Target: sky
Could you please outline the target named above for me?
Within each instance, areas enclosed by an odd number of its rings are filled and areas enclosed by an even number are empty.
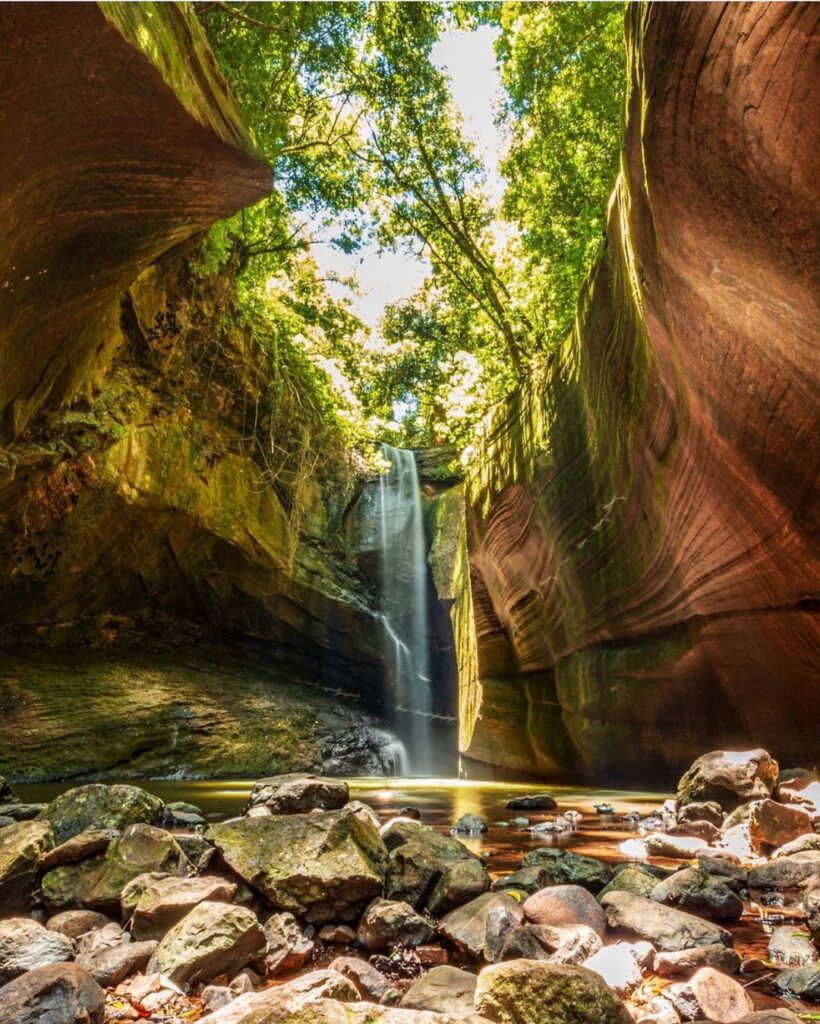
[[[493,45],[495,30],[490,26],[482,26],[474,31],[452,31],[444,34],[434,47],[433,60],[448,71],[451,77],[453,98],[465,121],[465,128],[476,144],[487,168],[491,195],[498,199],[501,189],[498,168],[501,143],[494,121],[497,99],[501,92],[500,80],[496,70]],[[326,244],[312,246],[312,255],[325,273],[334,273],[342,277],[357,276],[361,294],[357,295],[342,286],[330,284],[328,289],[338,297],[349,296],[355,313],[368,325],[375,326],[387,304],[411,295],[422,282],[429,269],[427,262],[402,253],[378,253],[375,244],[348,256]]]

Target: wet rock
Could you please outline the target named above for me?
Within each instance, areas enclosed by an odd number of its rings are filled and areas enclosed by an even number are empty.
[[[621,1001],[594,972],[578,966],[552,964],[541,961],[518,960],[488,966],[479,974],[474,1003],[476,1012],[499,1024],[544,1024],[548,1020],[553,1024],[631,1024],[631,1019]],[[547,1018],[544,1007],[549,1007]]]
[[[89,973],[99,985],[106,988],[115,986],[131,975],[143,971],[146,967],[158,944],[155,940],[141,942],[125,942],[113,947],[100,949],[78,956],[76,960],[77,964]]]
[[[411,985],[402,996],[399,1004],[402,1008],[429,1011],[437,1013],[472,1013],[477,980],[474,974],[452,966],[439,966],[432,969]]]
[[[26,972],[46,965],[70,960],[73,956],[73,944],[66,936],[48,930],[32,919],[20,917],[0,920],[0,984],[4,984]]]
[[[546,793],[537,794],[523,795],[508,801],[506,805],[508,809],[521,810],[540,810],[549,811],[557,809],[557,803],[551,795]]]
[[[158,972],[183,987],[197,981],[206,981],[223,972],[234,973],[265,954],[266,946],[265,935],[254,914],[245,908],[207,901],[197,905],[164,936],[151,958],[147,968],[149,973]]]
[[[820,851],[807,850],[802,852],[773,859],[766,863],[755,866],[748,873],[748,883],[751,889],[785,889],[796,888],[810,879],[820,878]]]
[[[613,878],[598,894],[598,900],[609,892],[618,891],[625,891],[648,898],[658,882],[657,877],[642,868],[630,866],[616,873]]]
[[[291,773],[258,780],[249,796],[248,807],[266,806],[273,814],[287,814],[304,813],[316,809],[328,811],[341,809],[349,801],[349,788],[346,782],[340,779],[309,774]]]
[[[123,830],[130,825],[138,823],[153,825],[161,819],[164,804],[160,799],[137,787],[123,784],[107,785],[95,783],[71,789],[59,796],[44,808],[40,817],[50,822],[56,844],[61,844],[82,832],[92,829]]]
[[[541,867],[536,865],[519,869],[512,874],[500,877],[493,882],[491,887],[493,891],[514,890],[526,893],[530,895],[544,888],[549,883],[549,874]]]
[[[748,801],[770,797],[778,777],[778,765],[765,750],[756,749],[743,752],[714,751],[703,755],[697,759],[679,781],[677,793],[677,803],[679,807],[695,802],[715,802],[726,812],[732,812],[738,805]]]
[[[385,884],[385,894],[388,898],[406,901],[417,909],[424,909],[439,915],[489,890],[491,880],[480,860],[454,837],[441,835],[433,829],[412,821],[396,823],[384,832],[385,842],[390,852]]]
[[[668,878],[658,883],[652,891],[650,898],[658,902],[700,915],[708,917],[713,920],[730,922],[738,920],[743,912],[743,902],[726,883],[695,868],[688,868],[677,872]]]
[[[438,927],[439,933],[459,948],[477,959],[484,956],[487,933],[487,919],[492,910],[500,907],[508,910],[521,922],[523,918],[523,910],[518,901],[506,893],[485,893],[463,906],[452,911],[441,920]]]
[[[199,1024],[249,1024],[248,1018],[255,1024],[262,1024],[286,1018],[291,1013],[296,1014],[306,1007],[314,1008],[319,1001],[343,1001],[346,1005],[358,999],[358,993],[352,982],[337,972],[330,970],[317,970],[296,978],[289,982],[238,997],[227,1006],[200,1019]],[[369,1004],[370,1011],[375,1008]]]
[[[237,885],[217,877],[200,877],[184,878],[170,876],[149,882],[134,907],[131,928],[134,938],[141,940],[159,939],[197,904],[205,901],[227,903],[233,900],[237,889]]]
[[[73,940],[86,933],[103,928],[112,923],[108,917],[97,912],[85,910],[69,910],[57,914],[49,919],[46,925],[47,929],[61,934]]]
[[[770,799],[753,802],[751,806],[749,820],[750,835],[753,848],[758,852],[771,848],[780,847],[799,838],[804,834],[813,833],[812,819],[810,814],[799,806],[782,804]]]
[[[665,857],[672,859],[690,859],[696,856],[701,850],[706,849],[709,845],[706,840],[689,836],[674,836],[664,833],[655,833],[645,837],[644,842],[648,851],[653,855]]]
[[[339,925],[327,925],[322,928],[319,933],[319,938],[324,942],[332,944],[347,945],[353,944],[356,940],[357,936],[355,931],[348,925],[341,924]]]
[[[772,858],[777,858],[791,855],[791,854],[804,852],[813,850],[820,851],[820,833],[811,832],[783,845],[772,852]]]
[[[785,971],[778,974],[775,980],[776,987],[783,993],[814,1003],[820,1003],[820,963],[815,963],[795,970]]]
[[[679,823],[686,823],[704,820],[718,828],[722,826],[725,815],[723,810],[719,803],[712,801],[694,801],[680,807],[677,812],[677,819]]]
[[[53,839],[49,823],[44,821],[27,821],[8,825],[0,829],[0,916],[27,911],[30,906],[38,872],[38,863],[42,855],[53,846]]]
[[[745,886],[748,880],[748,873],[733,856],[719,854],[719,852],[709,850],[698,855],[698,866],[701,871],[710,876],[717,876],[725,881]]]
[[[75,906],[113,912],[119,909],[121,895],[127,884],[140,875],[152,871],[173,874],[183,874],[191,868],[171,833],[149,825],[135,824],[127,827],[119,838],[112,843],[104,856],[96,856],[80,862],[53,869],[46,874],[41,882],[44,901],[51,908]]]
[[[606,917],[598,901],[583,887],[576,885],[557,885],[540,890],[528,898],[523,905],[524,916],[530,923],[556,926],[584,924],[603,937],[606,926]]]
[[[772,962],[792,968],[797,968],[807,966],[815,962],[819,957],[808,932],[789,924],[789,926],[775,927],[769,939],[768,948],[769,958]]]
[[[6,1024],[93,1024],[102,1024],[104,1014],[105,992],[86,971],[73,963],[54,963],[31,970],[0,988],[0,1019]]]
[[[366,961],[356,957],[338,957],[329,964],[329,969],[337,972],[352,982],[360,997],[377,1002],[381,999],[390,987],[390,982],[380,971]]]
[[[266,896],[274,906],[319,922],[351,919],[374,897],[381,894],[387,863],[387,852],[377,829],[348,810],[271,817],[235,819],[212,826],[207,835],[217,846],[227,864],[249,884]]]
[[[299,968],[309,961],[316,947],[312,937],[293,915],[287,912],[272,914],[264,923],[264,931],[267,942],[267,951],[265,962],[268,975],[274,977]]]
[[[358,927],[359,942],[370,951],[382,950],[398,946],[414,947],[430,941],[434,936],[434,930],[407,902],[382,899],[376,899],[366,909],[360,920]]]
[[[477,814],[468,813],[461,816],[456,822],[453,827],[453,832],[474,835],[483,833],[487,831],[488,827],[487,821],[482,816]]]
[[[621,996],[626,996],[639,986],[642,980],[642,973],[639,961],[643,951],[637,951],[633,945],[625,942],[619,942],[601,948],[583,963],[584,968],[593,971],[601,977],[611,989]]]
[[[672,1002],[684,1021],[693,1021],[702,1018],[727,1024],[738,1021],[755,1010],[750,996],[738,982],[726,975],[709,967],[702,967],[688,981],[669,986],[663,994]]]
[[[547,960],[556,963],[581,964],[601,949],[602,943],[600,936],[586,925],[556,926],[524,924],[509,936],[502,950],[501,960],[522,959]]]
[[[623,929],[650,942],[660,951],[674,951],[694,947],[720,944],[731,947],[732,942],[730,933],[716,924],[645,898],[626,892],[611,892],[601,899],[609,927]]]
[[[612,872],[606,864],[593,858],[551,847],[542,847],[529,851],[523,858],[521,867],[539,866],[545,871],[548,885],[572,884],[582,886],[594,894],[598,893],[612,878]]]
[[[100,853],[105,853],[113,840],[118,837],[119,833],[113,830],[91,829],[80,833],[57,846],[43,855],[40,860],[40,869],[45,872],[57,867],[77,863]]]
[[[192,830],[203,827],[206,823],[203,812],[198,806],[182,801],[175,801],[165,805],[162,817],[162,826],[168,829],[188,829]]]
[[[741,964],[740,956],[733,950],[721,944],[690,948],[672,952],[660,952],[655,955],[653,966],[654,972],[662,977],[688,977],[702,967],[707,966],[727,974],[737,973]]]

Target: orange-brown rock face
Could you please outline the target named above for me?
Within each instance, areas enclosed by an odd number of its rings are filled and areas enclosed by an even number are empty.
[[[765,746],[783,763],[815,761],[820,725],[817,522],[819,352],[818,343],[818,238],[820,8],[810,4],[675,4],[630,6],[631,83],[622,174],[611,204],[606,247],[582,297],[577,329],[548,370],[501,414],[469,486],[469,545],[480,694],[469,694],[460,747],[471,758],[518,769],[663,780],[707,748]]]
[[[45,402],[55,406],[85,387],[107,354],[99,342],[107,324],[116,325],[119,315],[118,300],[144,266],[180,241],[267,194],[271,175],[237,113],[195,18],[174,4],[10,4],[0,9],[0,88],[3,98],[0,116],[0,221],[4,231],[0,267],[0,438],[14,440]]]

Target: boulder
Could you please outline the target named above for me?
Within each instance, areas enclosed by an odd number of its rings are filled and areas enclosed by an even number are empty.
[[[476,1012],[499,1024],[631,1024],[631,1019],[619,998],[595,973],[579,966],[553,964],[542,961],[516,960],[488,966],[478,976],[474,1004]]]
[[[675,873],[655,886],[649,896],[652,900],[682,909],[714,920],[731,922],[739,919],[743,912],[743,902],[724,881],[709,875],[696,868],[687,868]]]
[[[699,839],[708,844],[714,843],[720,839],[721,833],[720,828],[705,820],[690,820],[668,829],[666,833],[669,837],[692,838]]]
[[[486,962],[491,963],[499,962],[503,957],[502,952],[508,939],[521,926],[521,919],[519,913],[507,906],[500,905],[490,908],[486,918],[486,923],[483,955]]]
[[[472,1013],[477,980],[474,974],[453,966],[439,966],[433,968],[410,986],[403,995],[399,1004],[401,1008],[430,1011],[437,1013]]]
[[[793,925],[774,927],[769,939],[768,948],[769,959],[774,963],[792,968],[798,968],[810,965],[819,959],[810,935],[804,930]]]
[[[170,833],[149,825],[137,824],[126,827],[121,836],[110,845],[104,856],[99,855],[80,862],[53,869],[46,874],[41,882],[44,901],[51,908],[75,906],[112,912],[119,911],[121,895],[127,884],[142,874],[153,872],[184,874],[190,867],[180,847]]]
[[[274,977],[301,968],[311,957],[316,946],[312,938],[294,916],[288,912],[280,912],[270,916],[264,924],[264,931],[267,942],[267,951],[265,962],[268,975]]]
[[[352,945],[356,940],[356,932],[349,925],[341,924],[323,926],[319,932],[319,937],[323,942],[344,945]]]
[[[242,1024],[279,1024],[280,1019],[283,1024],[489,1024],[486,1020],[474,1013],[466,1014],[449,1014],[409,1009],[387,1004],[379,1005],[364,1002],[344,1003],[322,998],[300,1011],[292,1011],[281,1018],[276,1010],[250,1019]]]
[[[38,817],[46,805],[41,803],[33,804],[24,804],[18,801],[10,803],[0,804],[0,817],[12,819],[14,821],[19,821],[32,820]]]
[[[720,851],[711,850],[698,854],[698,866],[701,871],[710,876],[716,876],[733,885],[746,885],[748,881],[748,871],[742,867],[736,858]]]
[[[390,983],[386,977],[370,963],[357,957],[343,956],[335,959],[329,964],[329,970],[337,972],[352,982],[360,996],[365,999],[378,1002],[390,988]]]
[[[344,809],[350,811],[371,824],[379,831],[381,828],[381,820],[375,810],[367,804],[358,800],[354,800],[344,804]]]
[[[803,899],[803,908],[805,915],[807,925],[812,934],[813,940],[816,946],[820,947],[820,885],[808,889]]]
[[[707,966],[727,974],[737,973],[741,964],[741,958],[735,951],[721,944],[709,946],[695,947],[676,951],[659,952],[654,956],[653,971],[661,977],[688,977],[702,967]]]
[[[202,873],[208,869],[216,851],[215,847],[201,834],[186,834],[176,833],[175,838],[188,860],[197,872]]]
[[[311,972],[286,983],[242,995],[226,1006],[201,1018],[198,1024],[238,1024],[249,1019],[256,1024],[260,1021],[277,1020],[285,1017],[290,1013],[297,1013],[304,1007],[310,1006],[314,1008],[318,1001],[336,1001],[334,1005],[339,1005],[339,1001],[349,1004],[358,999],[358,993],[351,981],[335,971],[324,969]]]
[[[5,1024],[102,1024],[104,1016],[105,993],[89,974],[74,963],[54,963],[31,970],[0,988],[0,1019]]]
[[[749,871],[748,878],[749,887],[755,889],[789,889],[798,887],[810,879],[820,879],[820,850],[808,850],[780,857],[754,867]]]
[[[304,813],[317,809],[328,811],[342,809],[349,799],[349,788],[347,783],[340,779],[309,774],[291,773],[258,780],[255,784],[248,800],[247,809],[262,806],[266,807],[274,814],[287,814]]]
[[[488,830],[488,825],[486,820],[481,815],[470,813],[466,813],[457,820],[453,827],[453,832],[474,835],[483,833]]]
[[[495,880],[492,884],[492,891],[501,891],[507,889],[520,891],[530,895],[545,887],[549,881],[549,874],[540,865],[520,868],[512,874],[503,876]]]
[[[523,904],[524,917],[531,923],[555,926],[585,924],[603,938],[606,926],[606,917],[599,903],[587,890],[577,885],[558,885],[542,889],[529,897]]]
[[[224,972],[231,974],[264,955],[266,948],[265,935],[254,914],[248,909],[219,902],[204,901],[196,906],[163,937],[148,963],[148,973],[158,972],[184,988],[196,981],[206,981]]]
[[[46,965],[67,961],[73,958],[73,944],[66,936],[48,930],[32,919],[20,917],[0,920],[0,984],[4,984],[26,972]]]
[[[131,942],[131,937],[117,922],[109,922],[102,927],[85,933],[75,940],[74,948],[75,956],[88,955],[126,943]]]
[[[701,851],[707,848],[709,844],[706,840],[691,836],[675,836],[665,833],[656,833],[645,836],[644,841],[647,850],[651,854],[672,859],[690,859],[694,857]]]
[[[771,854],[772,858],[778,858],[812,850],[820,851],[820,833],[814,832],[810,832],[791,841],[774,850]]]
[[[488,917],[495,908],[504,908],[517,918],[520,923],[523,918],[523,911],[519,902],[507,893],[486,893],[447,914],[440,922],[438,928],[439,933],[463,951],[478,959],[484,956],[486,946]]]
[[[424,909],[436,914],[441,914],[480,895],[489,889],[491,881],[481,861],[456,838],[442,835],[431,828],[414,821],[394,822],[383,834],[390,856],[385,882],[385,894],[389,899],[404,900],[417,909]]]
[[[132,824],[140,823],[152,825],[160,821],[164,805],[162,800],[138,787],[122,784],[109,785],[94,783],[68,790],[45,807],[40,817],[50,822],[55,843],[59,844],[90,829],[121,830]]]
[[[502,949],[501,960],[526,959],[547,959],[555,963],[581,964],[601,949],[602,941],[597,932],[583,924],[559,926],[525,924],[521,926],[509,936]]]
[[[546,793],[532,794],[519,796],[508,801],[506,805],[508,809],[521,810],[538,810],[549,811],[557,809],[557,803],[551,795]]]
[[[609,892],[618,891],[624,891],[649,898],[652,891],[658,883],[657,877],[637,866],[630,866],[616,873],[610,882],[602,889],[598,895],[599,900]]]
[[[687,948],[720,944],[731,947],[732,940],[729,932],[715,924],[649,899],[626,892],[609,892],[601,901],[609,927],[624,930],[648,941],[661,951],[676,951]]]
[[[358,929],[358,937],[360,944],[370,951],[389,949],[399,946],[414,947],[429,942],[434,936],[434,930],[426,920],[418,915],[407,902],[376,898],[366,909],[359,922]]]
[[[205,901],[232,903],[238,886],[221,878],[213,877],[195,877],[187,878],[169,876],[149,882],[134,907],[131,928],[134,938],[140,940],[159,939],[197,904]]]
[[[779,847],[798,839],[805,834],[813,834],[812,816],[800,806],[783,804],[770,799],[753,802],[748,819],[752,847],[758,852],[772,848]]]
[[[44,873],[54,868],[76,863],[87,859],[97,854],[105,853],[113,840],[117,838],[119,833],[113,830],[99,829],[90,829],[76,835],[50,850],[40,858],[40,868]]]
[[[522,860],[522,867],[538,866],[544,869],[548,885],[572,884],[582,886],[594,894],[598,893],[612,878],[612,873],[609,867],[601,861],[582,855],[552,847],[540,847],[528,852]]]
[[[765,750],[757,749],[743,752],[716,751],[705,754],[696,760],[679,781],[677,792],[677,806],[681,807],[694,802],[715,802],[726,812],[732,812],[738,805],[748,801],[770,797],[778,778],[778,765]]]
[[[672,1002],[684,1021],[693,1021],[702,1018],[712,1021],[718,1021],[722,1024],[733,1024],[754,1011],[754,1006],[750,997],[744,988],[736,981],[730,977],[709,967],[702,967],[687,981],[675,984],[664,990],[664,995]]]
[[[68,910],[57,914],[49,919],[46,925],[48,930],[57,932],[73,940],[92,931],[103,928],[112,922],[104,915],[97,912],[86,910]]]
[[[233,819],[211,827],[207,835],[217,846],[227,864],[249,884],[262,893],[274,906],[319,922],[354,918],[372,898],[381,894],[387,863],[387,852],[379,834],[373,826],[350,811],[341,810],[272,817]]]
[[[54,845],[49,823],[45,821],[25,821],[0,827],[0,916],[28,911],[37,879],[39,858]]]
[[[621,996],[627,996],[641,984],[642,978],[640,959],[642,951],[637,951],[633,943],[617,942],[611,945],[604,946],[585,961],[583,966],[599,975],[611,989]]]
[[[677,812],[677,819],[679,823],[686,823],[698,821],[706,821],[718,828],[722,826],[725,815],[723,810],[719,803],[712,801],[693,801],[680,807]]]
[[[98,984],[105,988],[114,987],[131,975],[143,971],[149,962],[158,945],[157,941],[144,941],[132,942],[126,941],[113,947],[103,948],[77,956],[76,963],[90,974]]]
[[[776,987],[783,993],[814,1003],[820,1003],[820,963],[816,963],[794,970],[785,971],[778,974],[775,980]]]

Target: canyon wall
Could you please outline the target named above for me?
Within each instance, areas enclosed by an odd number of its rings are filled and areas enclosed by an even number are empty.
[[[468,759],[521,771],[601,779],[666,780],[704,748],[765,745],[784,763],[816,761],[820,720],[817,519],[819,353],[817,256],[820,123],[816,117],[820,8],[810,4],[675,4],[629,5],[627,27],[630,73],[621,174],[610,204],[606,243],[581,297],[576,326],[559,353],[498,414],[467,478],[464,553],[470,560],[450,589],[461,611],[472,605],[476,641],[461,625],[461,750]]]

